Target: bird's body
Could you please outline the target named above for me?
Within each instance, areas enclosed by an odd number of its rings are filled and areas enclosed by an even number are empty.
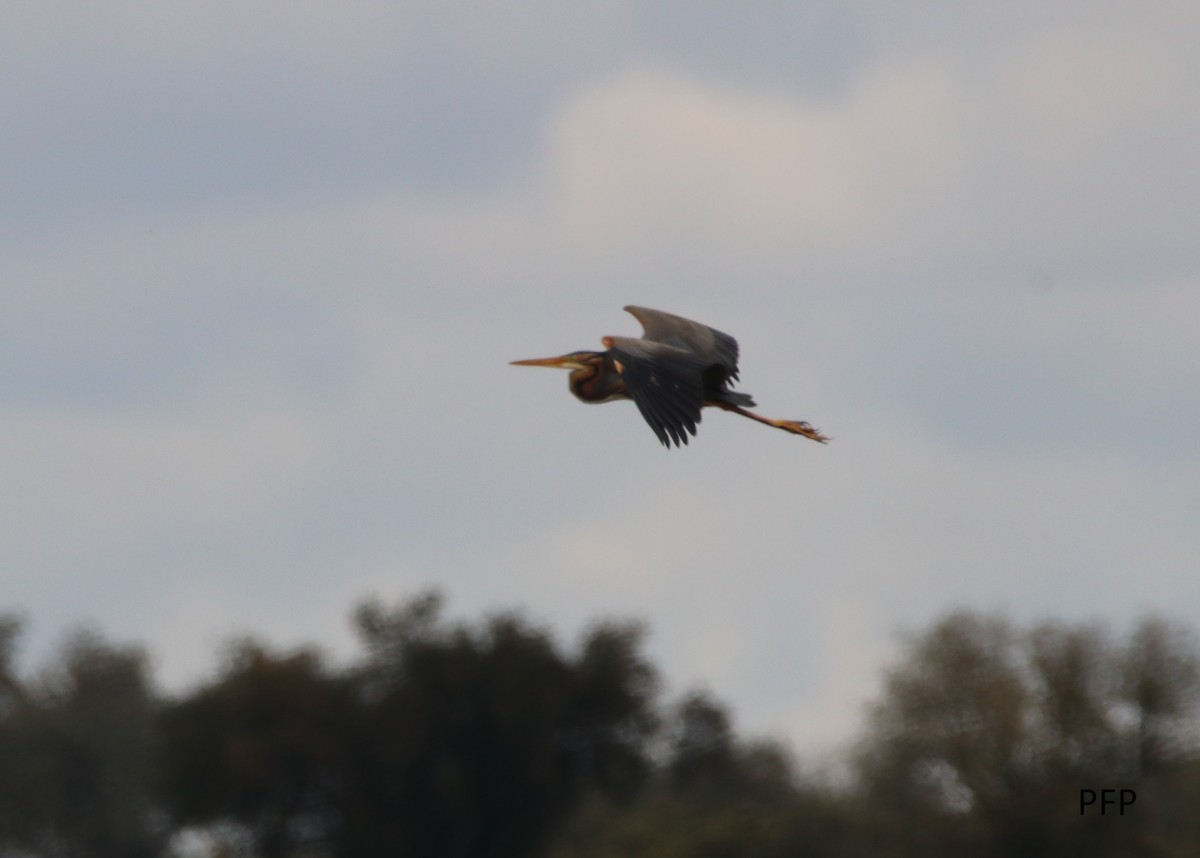
[[[580,351],[553,358],[513,361],[517,364],[570,368],[569,388],[583,402],[598,403],[631,398],[664,446],[687,444],[689,433],[695,435],[703,406],[718,407],[823,443],[828,439],[806,422],[768,419],[744,409],[755,405],[750,395],[732,390],[731,385],[738,377],[738,346],[735,338],[709,327],[672,314],[631,305],[624,308],[642,323],[645,335],[641,338],[603,336],[604,352]]]

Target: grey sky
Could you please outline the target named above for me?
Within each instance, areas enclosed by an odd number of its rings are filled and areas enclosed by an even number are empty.
[[[735,704],[740,724],[818,750],[848,736],[900,629],[958,605],[1125,623],[1140,610],[1200,616],[1200,243],[1200,106],[1195,91],[1199,13],[1189,4],[755,3],[733,11],[681,3],[128,3],[8,4],[0,14],[0,227],[0,542],[5,604],[28,613],[34,654],[79,620],[148,644],[167,684],[191,681],[212,664],[212,646],[237,631],[349,651],[348,609],[370,593],[394,600],[436,584],[460,614],[520,606],[568,636],[597,616],[639,616],[652,628],[650,648],[676,688],[703,683]],[[507,360],[595,347],[601,335],[636,333],[623,303],[661,307],[714,325],[740,338],[744,386],[771,415],[809,420],[837,439],[826,448],[715,413],[688,449],[665,453],[631,406],[582,407],[568,395],[563,374],[508,367]]]

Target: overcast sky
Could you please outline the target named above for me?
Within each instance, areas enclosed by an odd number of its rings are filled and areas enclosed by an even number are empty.
[[[1121,628],[1147,610],[1193,622],[1200,616],[1200,193],[1200,6],[1183,2],[868,3],[516,2],[6,2],[0,11],[0,606],[26,615],[25,658],[35,661],[78,622],[147,646],[168,689],[201,679],[225,639],[249,631],[281,646],[317,641],[339,656],[354,651],[349,610],[372,593],[392,603],[435,585],[458,618],[518,607],[568,641],[598,617],[641,618],[673,692],[699,684],[733,704],[740,730],[782,736],[803,752],[830,749],[852,734],[903,629],[917,629],[950,608],[1002,609],[1018,620],[1103,618]],[[741,341],[743,385],[767,415],[808,420],[836,439],[826,448],[718,411],[688,448],[666,452],[629,403],[584,407],[567,393],[565,373],[510,367],[509,360],[599,347],[599,336],[637,334],[627,302],[670,310],[729,332]]]

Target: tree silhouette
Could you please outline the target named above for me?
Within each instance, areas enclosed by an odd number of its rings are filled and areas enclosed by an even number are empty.
[[[182,826],[232,820],[248,828],[257,852],[265,858],[284,857],[309,841],[322,842],[330,833],[350,715],[348,688],[342,680],[329,674],[316,652],[307,649],[276,656],[257,643],[246,641],[235,647],[216,681],[165,707],[160,717],[163,779],[174,819]]]
[[[176,823],[198,825],[233,821],[248,827],[258,853],[268,858],[292,854],[302,847],[340,855],[393,854],[456,856],[534,856],[584,794],[629,795],[648,771],[647,743],[654,727],[654,672],[640,652],[641,629],[632,625],[600,625],[586,634],[576,655],[562,653],[549,634],[514,615],[497,615],[475,628],[442,620],[440,597],[428,593],[390,610],[373,601],[358,608],[355,621],[366,652],[360,662],[335,677],[311,650],[275,657],[256,644],[243,645],[214,682],[167,706],[162,719],[164,777]]]
[[[1132,816],[1116,828],[1079,815],[1080,789],[1121,786],[1151,793],[1182,782],[1188,758],[1181,743],[1172,744],[1173,754],[1159,753],[1168,737],[1178,737],[1196,712],[1194,646],[1157,620],[1147,620],[1125,645],[1116,644],[1100,626],[1047,624],[1021,631],[999,618],[959,611],[908,642],[905,659],[889,673],[882,699],[875,705],[858,760],[861,784],[880,831],[879,854],[926,855],[1111,855],[1152,854],[1150,844],[1180,836],[1181,828],[1155,829],[1149,813]]]
[[[389,613],[374,603],[358,610],[358,625],[369,654],[361,673],[362,705],[351,752],[341,849],[343,854],[384,853],[459,856],[536,855],[555,826],[590,789],[620,794],[635,788],[647,766],[646,741],[653,727],[654,672],[639,653],[641,630],[633,626],[599,626],[587,634],[575,658],[560,652],[548,634],[509,614],[491,618],[478,630],[441,622],[439,599],[428,595]]]
[[[551,855],[558,858],[776,858],[804,855],[814,858],[847,858],[865,853],[850,818],[851,806],[832,790],[817,782],[800,783],[787,754],[773,742],[746,742],[736,737],[728,710],[708,692],[690,692],[666,712],[662,738],[666,753],[657,771],[635,801],[621,803],[595,796],[560,830]]]
[[[781,858],[785,856],[909,858],[1084,855],[1184,858],[1200,851],[1200,650],[1193,630],[1151,616],[1122,636],[1096,623],[1016,625],[999,616],[959,610],[907,639],[876,700],[843,784],[801,773],[781,745],[739,737],[727,705],[708,692],[689,692],[668,705],[659,703],[657,674],[642,652],[643,629],[634,623],[600,623],[565,648],[548,631],[511,612],[468,623],[446,620],[439,595],[427,593],[393,607],[369,601],[354,613],[362,649],[352,659],[334,666],[312,646],[281,652],[249,639],[229,648],[211,679],[164,700],[153,692],[144,652],[82,631],[70,637],[39,671],[23,675],[14,659],[22,623],[0,614],[0,855],[44,858],[143,858],[169,854],[173,836],[184,829],[210,835],[210,854],[289,858],[383,855],[560,858]],[[1135,788],[1138,804],[1124,817],[1079,814],[1080,789]]]
[[[61,647],[37,680],[23,681],[15,675],[9,658],[20,624],[0,622],[0,675],[4,684],[0,694],[0,845],[49,856],[112,856],[116,858],[138,858],[159,855],[168,832],[153,790],[155,703],[147,674],[145,656],[138,647],[114,647],[92,632],[77,632]]]

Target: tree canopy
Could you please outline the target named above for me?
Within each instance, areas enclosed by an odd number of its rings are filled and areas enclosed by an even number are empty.
[[[435,592],[393,606],[369,600],[353,612],[361,650],[349,663],[332,664],[314,644],[283,652],[251,638],[226,647],[212,677],[178,694],[156,692],[142,648],[111,643],[95,632],[77,631],[42,668],[23,674],[13,658],[23,625],[15,616],[0,616],[0,855],[126,858],[239,854],[286,858],[370,855],[616,858],[620,856],[895,856],[1191,856],[1200,852],[1200,648],[1191,628],[1149,616],[1123,636],[1098,623],[1045,622],[1021,627],[998,615],[959,610],[906,638],[838,781],[807,773],[780,743],[738,736],[730,707],[705,690],[664,701],[657,671],[644,654],[644,627],[626,621],[596,623],[570,648],[517,612],[452,623]],[[1137,803],[1125,817],[1079,814],[1080,789],[1136,789]]]

